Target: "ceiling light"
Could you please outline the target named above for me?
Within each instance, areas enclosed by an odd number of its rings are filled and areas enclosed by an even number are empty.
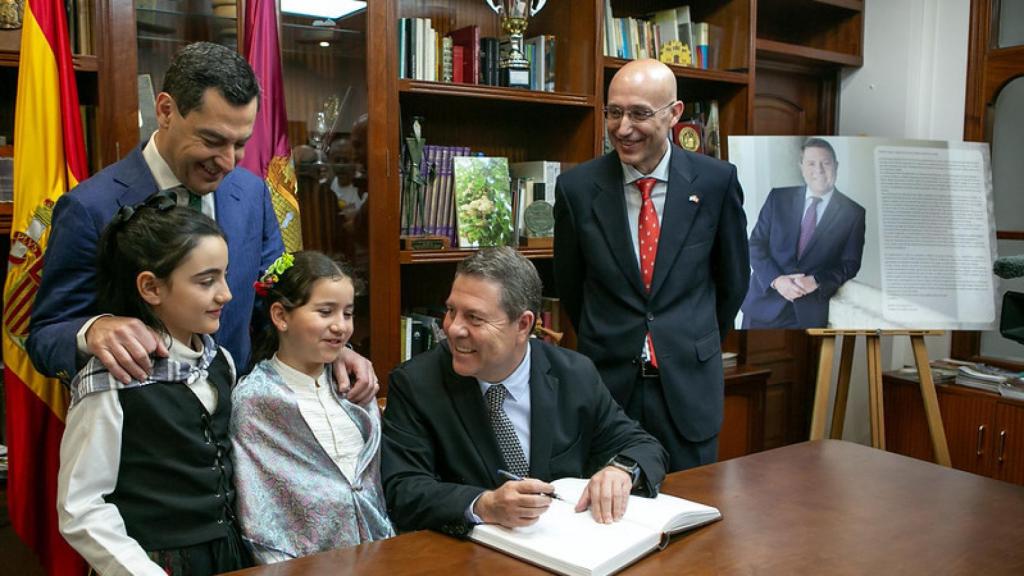
[[[327,41],[321,41],[319,44],[320,47],[326,48],[330,47],[330,43]]]
[[[288,13],[306,15],[315,17],[337,19],[362,10],[366,10],[366,0],[281,0],[281,13]]]

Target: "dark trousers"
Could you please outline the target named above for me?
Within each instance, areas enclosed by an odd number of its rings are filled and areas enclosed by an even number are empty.
[[[638,373],[631,396],[625,407],[627,414],[636,421],[662,444],[669,456],[668,472],[680,471],[706,464],[717,461],[718,436],[699,442],[692,442],[684,438],[675,425],[664,396],[660,378],[643,377]]]

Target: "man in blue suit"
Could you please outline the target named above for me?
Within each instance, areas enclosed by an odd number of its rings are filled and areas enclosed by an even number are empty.
[[[829,300],[842,284],[855,277],[860,268],[865,237],[865,209],[835,188],[838,165],[832,146],[822,138],[810,138],[802,145],[800,167],[806,185],[773,189],[761,209],[758,220],[749,240],[752,273],[748,292],[742,307],[744,328],[813,328],[828,326]]]
[[[592,359],[614,399],[668,450],[671,472],[713,462],[717,459],[717,440],[723,417],[724,389],[721,340],[734,321],[747,286],[749,271],[745,215],[735,166],[701,154],[691,153],[669,143],[668,134],[683,112],[684,104],[677,99],[677,80],[670,68],[655,60],[635,60],[621,67],[610,83],[605,111],[607,134],[616,150],[562,174],[556,185],[554,256],[554,274],[558,293],[579,336],[578,350]]]
[[[166,344],[139,320],[100,314],[96,307],[96,253],[99,234],[121,206],[137,204],[160,190],[172,190],[181,205],[189,205],[215,219],[227,237],[229,254],[228,283],[234,297],[223,311],[217,341],[230,351],[239,369],[246,368],[250,350],[249,326],[254,304],[253,281],[285,250],[265,182],[250,171],[235,168],[252,133],[259,102],[259,84],[249,64],[234,51],[216,44],[201,42],[186,46],[176,55],[166,74],[164,88],[155,101],[158,127],[150,139],[121,160],[89,178],[59,200],[54,211],[52,232],[32,316],[27,349],[38,371],[68,381],[90,356],[96,356],[118,380],[144,379],[151,367],[150,354],[167,356]],[[344,360],[348,370],[337,374],[347,388],[346,371],[356,373],[356,387],[349,396],[360,402],[376,394],[376,381],[369,362],[350,350]]]

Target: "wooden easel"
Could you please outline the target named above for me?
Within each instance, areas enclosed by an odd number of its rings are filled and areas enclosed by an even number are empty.
[[[866,337],[867,349],[869,407],[872,447],[885,450],[884,416],[882,382],[881,336],[906,335],[910,337],[919,376],[920,387],[934,454],[937,463],[947,467],[951,466],[949,452],[929,363],[924,337],[930,335],[940,335],[943,331],[933,330],[856,330],[808,329],[808,335],[822,338],[810,435],[811,440],[823,440],[836,336],[844,336],[843,341],[830,438],[841,439],[847,403],[856,337],[862,335]]]

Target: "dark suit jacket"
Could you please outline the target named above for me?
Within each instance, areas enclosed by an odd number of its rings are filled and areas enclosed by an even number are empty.
[[[581,165],[561,175],[556,186],[554,258],[557,292],[578,332],[578,350],[592,359],[617,402],[626,406],[638,373],[637,362],[646,332],[651,332],[670,413],[678,430],[688,441],[697,442],[716,436],[721,426],[724,398],[720,342],[733,322],[748,283],[749,271],[745,216],[735,166],[671,146],[668,187],[650,295],[644,290],[627,220],[621,161],[614,152]]]
[[[816,291],[798,299],[792,304],[797,322],[791,328],[827,327],[829,300],[842,284],[856,275],[860,268],[865,237],[865,209],[837,189],[833,194],[801,258],[796,257],[805,202],[806,186],[773,189],[761,209],[757,223],[750,237],[750,259],[753,270],[747,295],[742,307],[745,328],[750,320],[770,322],[779,317],[790,303],[771,287],[771,282],[780,275],[799,273],[813,275],[819,287]]]
[[[396,368],[389,377],[388,404],[383,416],[382,477],[390,517],[401,530],[431,529],[462,536],[470,529],[464,518],[466,509],[480,493],[505,483],[496,473],[502,466],[502,459],[477,379],[457,375],[452,368],[452,357],[446,342]],[[616,455],[623,454],[638,462],[644,472],[646,493],[655,495],[665,474],[666,456],[658,442],[627,417],[606,391],[592,363],[582,355],[531,339],[530,397],[531,403],[530,476],[546,481],[566,477],[590,477]]]
[[[46,254],[42,277],[31,319],[27,348],[33,363],[40,372],[67,381],[82,365],[77,357],[76,334],[86,321],[97,314],[95,277],[98,239],[106,225],[121,206],[138,204],[157,191],[157,185],[141,154],[143,143],[123,159],[99,172],[59,199],[54,210],[52,231]],[[254,304],[253,282],[284,250],[279,228],[266,186],[262,179],[245,169],[237,167],[225,177],[215,194],[216,219],[227,240],[229,255],[227,282],[234,298],[225,306],[216,340],[231,353],[237,366],[246,367],[250,348],[249,326]]]

